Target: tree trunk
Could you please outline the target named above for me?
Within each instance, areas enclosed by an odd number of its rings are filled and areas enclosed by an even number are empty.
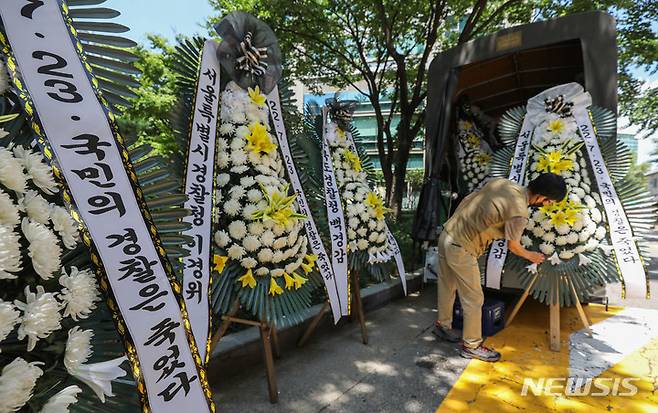
[[[406,172],[409,155],[413,138],[410,136],[409,119],[401,119],[398,129],[398,148],[393,159],[394,167],[393,180],[391,190],[387,195],[387,199],[393,215],[394,219],[397,220],[401,214],[403,197],[406,186]]]

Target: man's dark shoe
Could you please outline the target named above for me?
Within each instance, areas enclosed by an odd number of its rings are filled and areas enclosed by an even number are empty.
[[[482,361],[489,362],[495,362],[499,360],[501,356],[499,352],[481,345],[476,348],[469,348],[462,345],[460,352],[460,355],[465,358],[477,359]]]
[[[454,343],[461,341],[461,336],[458,330],[451,329],[447,329],[441,326],[439,322],[437,321],[434,326],[433,333],[434,335],[443,340]]]

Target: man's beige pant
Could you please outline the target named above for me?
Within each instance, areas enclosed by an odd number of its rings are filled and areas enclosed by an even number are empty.
[[[462,247],[457,244],[447,232],[443,231],[439,239],[438,250],[439,268],[438,283],[438,321],[444,328],[451,328],[454,302],[456,292],[458,292],[464,316],[463,342],[466,347],[477,348],[482,342],[481,323],[482,307],[484,299],[482,287],[480,281],[480,273],[476,258],[466,252]]]

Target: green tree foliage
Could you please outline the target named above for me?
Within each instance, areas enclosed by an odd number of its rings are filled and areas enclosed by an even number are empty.
[[[148,34],[149,47],[142,45],[135,48],[134,52],[140,59],[134,64],[142,72],[138,79],[140,84],[139,88],[134,90],[137,95],[136,98],[131,99],[132,107],[125,109],[119,120],[122,133],[137,137],[138,143],[151,145],[157,153],[166,157],[170,157],[176,149],[173,131],[169,121],[171,111],[176,101],[175,77],[172,71],[173,60],[172,55],[174,49],[163,36]]]

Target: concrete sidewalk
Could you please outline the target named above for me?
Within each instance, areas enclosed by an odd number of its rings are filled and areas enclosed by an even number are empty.
[[[393,302],[382,308],[366,314],[370,345],[362,345],[359,326],[356,322],[323,332],[319,331],[305,347],[286,352],[275,362],[280,401],[275,406],[269,403],[264,368],[251,368],[237,376],[226,378],[214,385],[215,398],[220,412],[369,412],[433,412],[458,378],[469,361],[458,356],[456,345],[440,342],[430,333],[436,314],[436,286],[430,285],[422,292]]]

